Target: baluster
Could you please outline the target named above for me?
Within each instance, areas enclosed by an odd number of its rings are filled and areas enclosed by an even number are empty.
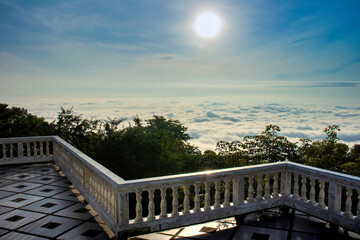
[[[172,187],[173,193],[172,207],[173,211],[172,210],[171,216],[177,216],[178,214],[178,187]]]
[[[3,154],[2,158],[5,159],[7,158],[6,149],[6,144],[4,144],[6,143],[2,144]]]
[[[358,195],[358,199],[357,212],[356,220],[360,221],[360,190],[358,189],[357,191]]]
[[[147,219],[150,220],[154,220],[155,218],[155,212],[154,195],[154,190],[148,190],[149,199],[148,210],[149,211]]]
[[[199,183],[195,183],[194,186],[195,184],[195,200],[194,213],[199,212],[200,212],[200,194],[199,196],[200,188]]]
[[[99,202],[99,189],[98,178],[95,178],[95,184],[96,194],[96,198]]]
[[[103,203],[104,203],[105,192],[104,185],[102,180],[100,180],[100,194],[101,198],[100,202]]]
[[[230,179],[226,179],[224,180],[225,184],[225,189],[224,200],[223,205],[224,207],[229,206],[230,206]]]
[[[105,185],[104,188],[105,195],[104,198],[104,205],[107,210],[108,208],[108,194],[109,194],[107,185]]]
[[[269,174],[265,174],[265,182],[266,180],[265,189],[265,193],[264,198],[266,199],[270,198],[270,179]]]
[[[37,142],[33,142],[34,156],[36,157],[38,155],[37,150]]]
[[[10,143],[10,157],[11,159],[14,158],[13,151],[13,143]]]
[[[277,191],[279,191],[278,186],[278,173],[274,173],[274,179],[273,188],[273,192],[272,196],[274,197],[278,197],[279,196],[279,192]]]
[[[293,197],[297,199],[297,198],[301,197],[299,195],[299,181],[298,183],[299,179],[299,175],[294,173],[294,188]]]
[[[312,178],[311,179],[310,186],[311,184],[310,193],[310,199],[309,203],[313,205],[317,204],[316,203],[315,196],[315,180],[316,179]]]
[[[205,203],[204,210],[210,210],[210,182],[206,181],[208,182],[205,182]]]
[[[262,199],[262,176],[264,175],[260,174],[262,175],[258,175],[257,184],[257,194],[256,199],[258,200]]]
[[[351,200],[352,194],[352,188],[347,188],[347,196],[345,204],[345,210],[344,215],[348,217],[352,217],[352,211],[351,213],[352,203],[352,198]]]
[[[161,200],[160,207],[161,209],[160,218],[166,218],[167,216],[167,211],[166,194],[166,188],[162,188],[160,189],[161,191]]]
[[[190,213],[189,208],[189,187],[188,185],[184,185],[184,207],[183,214],[188,214]]]
[[[249,181],[248,196],[248,200],[249,202],[253,200],[253,195],[254,191],[253,186],[253,176],[249,176]]]
[[[220,182],[221,181],[217,180],[215,182],[215,199],[214,208],[219,208],[220,206],[220,192],[219,188]]]
[[[43,157],[44,156],[43,147],[43,143],[41,140],[39,144],[40,144],[40,156]]]
[[[50,150],[49,145],[49,141],[46,141],[46,156],[50,156]]]
[[[319,201],[319,206],[323,208],[325,207],[325,181],[321,180],[320,183]]]
[[[27,152],[26,156],[28,157],[32,156],[31,155],[30,143],[28,142],[26,142],[27,150]]]
[[[110,213],[111,207],[111,190],[109,186],[107,186],[107,201],[106,199],[107,203],[107,209]]]
[[[305,202],[307,201],[306,192],[307,189],[306,188],[307,178],[303,175],[300,177],[302,178],[301,183],[302,183],[301,190],[301,201]]]
[[[141,222],[143,221],[142,214],[142,204],[141,202],[142,198],[141,193],[142,195],[142,190],[140,189],[139,188],[136,192],[136,215],[135,222]]]

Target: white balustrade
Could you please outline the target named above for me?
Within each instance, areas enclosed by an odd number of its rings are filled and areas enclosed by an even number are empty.
[[[0,164],[53,161],[57,164],[67,177],[100,216],[117,235],[137,229],[146,229],[153,231],[197,223],[280,206],[289,206],[329,221],[336,220],[337,224],[359,233],[360,215],[360,178],[289,162],[284,162],[210,171],[153,178],[125,181],[60,138],[55,136],[48,137],[37,137],[6,139],[0,139]],[[143,209],[147,210],[147,216],[143,217]],[[134,203],[130,203],[128,199],[134,199]],[[134,194],[134,198],[129,198],[130,194]],[[172,196],[167,198],[167,192]],[[142,199],[143,195],[148,198]]]
[[[190,212],[190,207],[189,192],[189,187],[190,186],[186,185],[184,187],[184,207],[183,214],[189,214]]]
[[[172,217],[179,215],[178,210],[178,187],[172,187],[173,193],[172,208],[173,210],[171,214]]]
[[[262,198],[262,176],[264,175],[260,174],[262,175],[258,175],[257,178],[257,193],[256,198],[257,200],[261,200]]]
[[[306,197],[307,189],[307,185],[306,187],[307,182],[307,178],[305,176],[301,176],[301,201],[306,202],[307,200],[307,195]]]
[[[249,181],[248,194],[248,200],[249,202],[253,201],[253,195],[254,191],[253,186],[253,176],[250,175],[249,177]]]
[[[225,188],[224,199],[223,206],[225,207],[230,206],[230,179],[225,179]]]
[[[148,213],[149,211],[148,215],[147,220],[154,220],[155,218],[155,211],[154,194],[154,190],[148,190],[149,198]]]
[[[278,173],[274,173],[274,179],[273,188],[273,192],[272,196],[274,197],[278,197],[279,196],[279,192],[277,191],[279,191],[278,186]]]
[[[216,181],[215,182],[215,201],[214,208],[219,208],[220,206],[220,181],[218,180]]]
[[[294,185],[293,196],[296,200],[297,199],[300,197],[299,194],[299,176],[298,174],[294,174]]]

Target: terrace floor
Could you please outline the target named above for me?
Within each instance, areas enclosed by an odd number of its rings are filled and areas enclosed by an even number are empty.
[[[0,166],[0,239],[94,239],[99,240],[113,238],[114,234],[110,231],[79,193],[66,178],[62,172],[53,164],[48,164]],[[289,226],[290,215],[289,211],[281,211],[277,208],[259,213],[248,214],[241,225],[237,226],[234,218],[230,218],[161,232],[141,235],[129,239],[136,240],[150,240],[191,239],[195,240],[204,239],[274,240],[286,239]],[[335,231],[330,229],[329,224],[318,219],[296,211],[292,239],[297,240],[360,239],[359,235],[339,229]]]

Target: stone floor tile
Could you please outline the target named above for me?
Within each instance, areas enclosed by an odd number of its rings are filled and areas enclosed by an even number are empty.
[[[2,188],[14,183],[18,182],[18,181],[6,179],[4,178],[0,178],[0,189],[2,189]]]
[[[63,175],[62,172],[58,171],[57,171],[49,174],[47,175],[58,176],[65,177],[64,173]]]
[[[180,232],[176,235],[179,237],[183,237],[182,238],[186,237],[190,237],[194,239],[212,239],[213,235],[216,233],[217,229],[215,226],[215,228],[211,227],[206,227],[205,224],[199,224],[195,225],[189,226],[185,228]]]
[[[67,187],[73,184],[67,179],[63,177],[60,177],[60,175],[58,176],[62,179],[61,180],[54,182],[53,182],[48,185],[60,186]]]
[[[89,210],[91,209],[87,208],[87,204],[83,203],[78,203],[74,205],[73,205],[55,213],[54,214],[54,215],[66,217],[75,218],[80,220],[84,220],[84,221],[88,220],[93,217],[89,212]]]
[[[3,178],[3,177],[10,176],[20,173],[22,171],[17,171],[14,169],[1,169],[0,172],[0,177]]]
[[[0,209],[0,215],[6,213],[7,212],[9,212],[15,209],[13,208],[12,208],[1,206]]]
[[[239,227],[233,239],[240,240],[259,240],[277,240],[286,239],[287,237],[287,231],[267,228],[263,228],[251,226],[239,226]]]
[[[79,201],[75,195],[71,190],[70,190],[63,192],[59,194],[57,194],[51,197],[52,198],[67,200],[72,201],[79,202]]]
[[[21,172],[27,172],[27,171],[36,169],[44,165],[40,164],[26,164],[24,165],[19,166],[17,165],[16,167],[16,165],[11,168],[13,170],[15,170]]]
[[[16,229],[29,223],[39,219],[47,215],[44,214],[31,212],[23,210],[14,210],[7,213],[0,215],[0,226],[1,228],[10,229]]]
[[[0,228],[0,236],[5,235],[7,233],[9,233],[9,230]]]
[[[42,184],[26,182],[27,181],[20,181],[22,182],[17,182],[2,188],[2,190],[16,192],[21,193],[19,192],[24,192],[32,189],[37,188],[44,185],[42,185]]]
[[[29,173],[33,173],[45,175],[49,175],[51,173],[57,172],[57,170],[53,167],[52,163],[51,165],[41,167],[33,169],[31,169],[28,171],[27,172]]]
[[[69,188],[62,187],[56,186],[43,185],[43,186],[29,190],[30,191],[25,191],[24,194],[29,194],[46,197],[50,197],[57,194],[67,191]]]
[[[59,175],[60,176],[44,175],[39,177],[38,177],[28,180],[28,182],[38,183],[43,184],[47,184],[47,185],[52,183],[55,182],[56,182],[63,179],[64,178]]]
[[[2,199],[8,197],[9,197],[16,194],[15,192],[1,191],[0,192],[0,199]]]
[[[4,178],[14,180],[22,181],[30,179],[41,176],[40,174],[36,174],[32,173],[22,172],[23,173],[19,173],[14,175],[9,175],[2,178]]]
[[[9,197],[4,198],[0,200],[0,205],[9,207],[18,208],[29,204],[43,199],[44,197],[29,195],[19,193],[19,194],[14,195]]]
[[[249,214],[244,220],[245,224],[243,225],[260,226],[258,227],[273,228],[283,230],[287,230],[289,226],[289,215],[287,214],[280,215],[280,213],[274,214],[270,212],[264,212],[260,215],[255,216],[251,216],[254,214]]]
[[[9,232],[9,233],[0,237],[0,240],[11,240],[15,239],[22,240],[46,240],[49,238],[45,238],[37,236],[30,235],[22,233],[14,232]]]
[[[75,227],[81,223],[81,221],[73,219],[66,218],[54,216],[48,216],[25,226],[19,229],[19,231],[30,233],[37,235],[54,238],[55,237],[59,235],[63,234],[70,229]]]
[[[161,233],[173,236],[174,235],[175,235],[180,232],[185,228],[183,227],[181,228],[171,229],[163,231]]]
[[[179,239],[174,236],[164,234],[160,233],[152,233],[148,234],[140,235],[138,236],[129,238],[129,240],[166,240]]]
[[[50,214],[55,212],[66,208],[72,205],[76,202],[63,200],[50,198],[45,198],[45,199],[33,203],[21,208],[22,209],[27,210],[44,213]]]
[[[81,240],[89,240],[93,239],[100,240],[108,240],[109,238],[108,236],[100,226],[96,223],[88,222],[86,222],[66,233],[58,237],[59,239],[68,240],[74,240],[72,239]]]
[[[300,231],[300,232],[304,231],[305,228],[306,230],[306,232],[317,233],[322,233],[327,230],[326,226],[326,222],[323,221],[319,219],[309,216],[296,215],[295,217],[294,224],[294,228],[293,226],[294,231]]]

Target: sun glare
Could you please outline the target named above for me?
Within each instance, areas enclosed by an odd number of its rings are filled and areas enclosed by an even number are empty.
[[[203,37],[201,38],[209,39],[214,37],[220,32],[222,25],[221,18],[220,20],[219,16],[212,12],[206,12],[197,16],[197,17],[194,24],[194,29],[198,36]]]

